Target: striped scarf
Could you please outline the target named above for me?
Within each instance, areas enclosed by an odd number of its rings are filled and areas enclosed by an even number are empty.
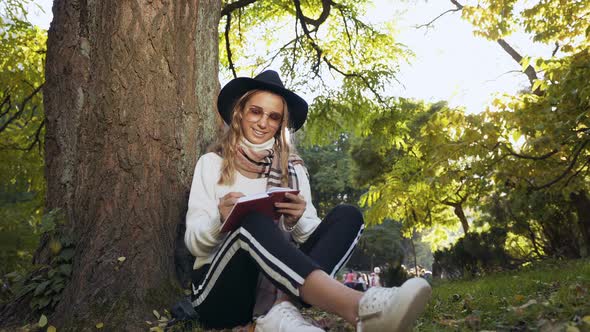
[[[236,158],[236,166],[243,175],[253,178],[267,178],[267,189],[274,187],[282,187],[281,181],[282,175],[279,158],[275,156],[274,149],[270,148],[261,150],[256,150],[242,144],[238,146],[238,152]],[[290,154],[288,161],[288,187],[294,189],[299,189],[299,184],[297,175],[294,168],[295,165],[299,164],[303,165],[303,161],[297,154]]]
[[[248,142],[243,142],[238,147],[238,152],[236,158],[236,168],[244,175],[251,178],[267,178],[267,190],[273,187],[282,187],[281,181],[282,173],[278,156],[275,157],[274,146],[274,138],[270,141],[259,145],[255,145]],[[264,274],[260,273],[258,279],[256,290],[256,299],[253,314],[255,317],[266,314],[270,309],[277,298],[277,288]],[[303,161],[297,154],[290,154],[288,161],[288,187],[294,189],[299,189],[299,184],[297,175],[293,166],[298,164],[303,165]],[[290,233],[282,230],[283,237],[292,242]]]

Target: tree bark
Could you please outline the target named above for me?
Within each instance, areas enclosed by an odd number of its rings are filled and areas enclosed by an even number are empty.
[[[469,230],[469,224],[467,219],[465,215],[461,204],[457,204],[453,206],[455,215],[460,219],[462,225],[463,231],[464,229],[464,234],[467,234]]]
[[[442,203],[452,207],[453,207],[454,213],[459,219],[460,221],[465,234],[467,234],[469,230],[469,224],[462,207],[462,203],[460,202],[452,202],[446,201]]]
[[[581,248],[580,257],[588,257],[590,254],[590,199],[585,190],[578,191],[580,192],[570,194],[570,197],[575,208],[577,212],[577,216],[581,239],[582,242],[580,248]]]
[[[218,89],[218,23],[221,3],[215,0],[140,1],[121,1],[55,0],[53,7],[54,19],[49,30],[46,69],[47,84],[44,91],[47,120],[47,146],[48,208],[63,208],[76,237],[76,253],[74,260],[72,278],[64,291],[63,298],[50,320],[60,330],[90,330],[100,321],[110,330],[139,330],[147,328],[144,321],[153,319],[152,310],[169,306],[180,293],[174,274],[173,250],[179,222],[183,221],[194,167],[197,158],[217,134],[220,122],[214,109]],[[122,263],[118,261],[119,256],[127,259]]]

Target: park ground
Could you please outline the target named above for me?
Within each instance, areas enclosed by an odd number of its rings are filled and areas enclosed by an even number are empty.
[[[529,264],[515,271],[498,272],[491,275],[463,280],[434,280],[433,285],[433,295],[425,312],[417,322],[413,331],[530,331],[551,332],[555,331],[576,332],[590,332],[590,258],[581,260],[550,260]],[[305,316],[330,331],[354,331],[353,327],[337,317],[311,309],[304,312]]]

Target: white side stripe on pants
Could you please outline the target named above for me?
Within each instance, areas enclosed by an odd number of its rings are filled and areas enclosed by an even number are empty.
[[[198,289],[193,289],[195,295],[201,294],[193,302],[193,306],[198,306],[204,301],[216,282],[222,272],[235,253],[240,249],[248,251],[269,277],[277,281],[295,295],[299,296],[299,289],[293,285],[289,278],[300,285],[304,283],[304,278],[298,274],[269,252],[244,228],[239,228],[239,230],[233,233],[226,241],[214,259],[210,268],[203,282],[199,285]],[[289,277],[287,278],[276,271],[265,261],[268,260]],[[248,241],[237,237],[240,235],[244,236]]]
[[[334,277],[337,272],[341,267],[345,265],[352,255],[353,250],[355,249],[356,245],[360,238],[362,234],[365,227],[364,223],[360,228],[355,239],[351,244],[349,248],[346,253],[336,265],[330,274],[331,277]]]

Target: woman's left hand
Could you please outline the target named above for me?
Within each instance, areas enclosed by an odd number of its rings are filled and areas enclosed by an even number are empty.
[[[306,206],[306,201],[302,195],[295,195],[290,193],[286,193],[285,196],[289,202],[279,202],[275,203],[275,208],[276,206],[278,212],[284,215],[284,221],[288,226],[292,226],[296,224],[303,214],[305,210]]]

